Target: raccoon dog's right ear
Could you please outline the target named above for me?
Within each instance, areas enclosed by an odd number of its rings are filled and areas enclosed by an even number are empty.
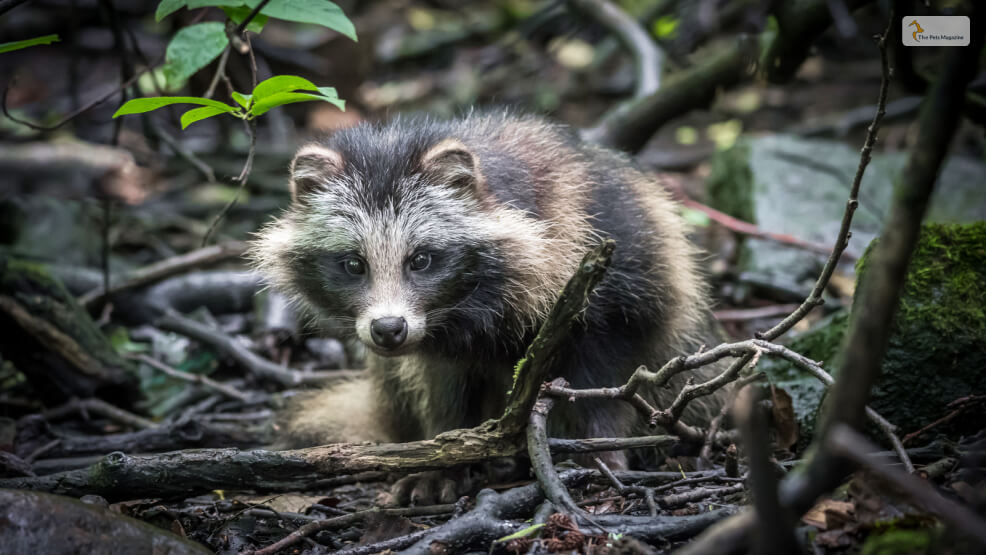
[[[318,144],[308,144],[299,150],[292,161],[290,167],[290,184],[292,200],[297,203],[304,203],[307,196],[311,193],[318,190],[324,186],[326,178],[339,174],[344,169],[344,161],[340,153],[334,150]]]
[[[461,142],[455,139],[446,139],[432,147],[421,157],[421,165],[423,170],[443,183],[454,187],[480,189],[483,183],[483,178],[477,157]]]

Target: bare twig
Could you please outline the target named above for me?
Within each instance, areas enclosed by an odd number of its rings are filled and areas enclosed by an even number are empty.
[[[864,437],[845,424],[837,424],[831,430],[826,439],[826,445],[834,452],[878,475],[894,487],[887,493],[902,494],[906,498],[922,507],[976,541],[981,547],[986,548],[986,521],[967,508],[942,496],[930,483],[910,473],[899,470],[885,464],[880,464],[880,460],[871,455],[879,449]]]
[[[887,98],[891,76],[886,48],[887,30],[878,41],[881,59],[882,76],[876,112],[870,125],[861,151],[859,164],[853,180],[837,238],[831,253],[811,293],[796,311],[769,330],[757,336],[771,341],[789,330],[815,307],[823,303],[822,295],[835,270],[851,236],[851,225],[854,213],[858,205],[859,191],[865,171],[872,157],[872,152],[882,120],[886,112]]]
[[[238,35],[242,35],[248,26],[252,21],[263,9],[269,2],[271,0],[261,0],[241,23],[236,27],[235,32]]]
[[[528,452],[533,470],[547,498],[559,509],[572,516],[585,514],[571,497],[554,468],[548,447],[547,430],[547,417],[555,401],[552,396],[542,395],[537,400],[530,414],[527,435]],[[550,382],[557,387],[566,387],[567,383],[564,379],[558,378]]]
[[[157,327],[178,333],[208,344],[229,356],[259,377],[276,382],[288,387],[304,384],[325,383],[353,377],[353,373],[342,371],[329,371],[303,372],[273,363],[252,352],[233,338],[223,333],[185,317],[173,311],[169,311],[156,322]]]
[[[215,92],[215,90],[221,78],[225,76],[225,70],[231,48],[228,44],[220,56],[216,71],[204,95],[205,98],[212,98]]]
[[[753,224],[741,220],[687,197],[679,199],[683,205],[705,213],[710,219],[736,233],[776,243],[801,249],[819,254],[831,254],[831,249],[824,245],[803,240],[787,234],[776,233],[762,230]]]
[[[203,238],[201,246],[205,247],[214,231],[226,215],[235,205],[246,184],[248,178],[251,171],[256,150],[257,130],[256,118],[244,122],[246,127],[250,142],[247,158],[242,169],[240,174],[237,178],[238,187],[233,197],[214,218],[206,232]]]
[[[7,100],[10,84],[5,87],[0,103],[0,107],[3,113],[8,119],[37,131],[51,131],[56,130],[92,108],[99,105],[130,87],[144,74],[160,65],[161,60],[158,60],[154,65],[143,69],[135,74],[120,85],[116,87],[84,106],[72,112],[54,124],[46,126],[40,125],[13,117],[8,110],[7,104]]]
[[[144,363],[172,377],[191,383],[196,383],[220,393],[229,398],[245,402],[250,400],[251,396],[236,389],[230,386],[216,381],[204,375],[185,372],[176,369],[145,354],[138,354],[132,358]]]
[[[741,431],[749,469],[749,481],[753,497],[753,503],[759,522],[770,523],[769,527],[761,527],[755,537],[754,552],[760,554],[773,554],[782,555],[798,552],[798,545],[794,533],[795,517],[780,504],[778,496],[778,480],[774,472],[774,466],[770,460],[771,452],[766,419],[759,404],[761,389],[747,388],[740,395],[733,412],[738,422]]]
[[[284,538],[266,547],[252,551],[244,551],[241,555],[270,555],[297,543],[304,538],[315,534],[320,531],[340,529],[361,522],[374,515],[381,514],[406,517],[421,516],[430,516],[450,514],[457,508],[455,504],[402,508],[376,508],[347,514],[327,519],[313,521],[295,530]]]
[[[87,419],[90,412],[104,416],[125,425],[140,429],[148,429],[158,426],[154,422],[119,408],[97,398],[90,398],[86,399],[74,399],[58,407],[43,411],[42,416],[48,420],[54,420],[65,416],[71,413],[80,413]]]
[[[986,395],[968,395],[951,402],[946,408],[954,409],[944,416],[928,424],[920,429],[910,433],[903,437],[902,441],[903,445],[909,443],[926,432],[952,420],[969,408],[981,403],[986,402]]]
[[[125,279],[109,288],[109,293],[114,294],[144,286],[190,270],[241,256],[246,248],[245,243],[234,241],[206,247],[148,265],[131,272]],[[105,298],[107,291],[104,287],[87,292],[78,299],[83,306],[90,307],[99,303]]]
[[[625,486],[612,472],[604,462],[597,457],[593,459],[597,467],[600,471],[611,483],[620,495],[626,496],[632,494],[637,495],[644,498],[651,516],[657,516],[657,505],[654,494],[654,489],[644,486]]]

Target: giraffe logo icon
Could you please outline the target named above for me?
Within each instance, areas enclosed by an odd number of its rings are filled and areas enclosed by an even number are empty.
[[[915,31],[913,31],[912,36],[915,42],[920,42],[920,38],[919,34],[924,32],[924,30],[921,26],[918,20],[914,19],[908,24],[909,28],[911,26],[915,27]]]

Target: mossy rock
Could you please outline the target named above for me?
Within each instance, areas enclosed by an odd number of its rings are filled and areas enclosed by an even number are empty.
[[[903,433],[916,430],[945,415],[949,403],[963,396],[986,393],[986,221],[968,225],[929,224],[923,227],[921,237],[910,264],[880,380],[871,392],[870,406],[899,427]],[[814,427],[815,413],[825,390],[819,382],[786,362],[773,359],[762,363],[772,382],[788,390],[794,398],[804,441],[809,440]],[[810,332],[800,335],[790,343],[790,348],[822,363],[829,372],[835,369],[834,361],[848,326],[848,312],[839,312]],[[974,431],[980,427],[986,413],[970,413],[939,429],[943,432],[960,433]],[[857,271],[860,275],[866,271],[866,263],[874,241],[858,264]]]
[[[804,138],[793,135],[778,134],[763,137],[745,138],[729,149],[718,153],[713,158],[707,183],[710,205],[770,232],[786,234],[802,240],[829,246],[837,235],[851,184],[859,162],[859,149],[836,141]],[[772,286],[774,290],[809,291],[827,255],[745,237],[742,243],[738,265],[740,271],[749,281]],[[986,219],[986,189],[983,177],[986,173],[983,160],[951,155],[945,164],[929,206],[926,221],[938,223],[970,223]],[[859,202],[853,221],[853,235],[848,248],[851,254],[861,254],[863,247],[880,233],[887,207],[892,199],[894,184],[906,164],[907,153],[875,154],[862,180]]]
[[[99,396],[118,404],[136,400],[138,396],[136,375],[130,363],[119,355],[89,316],[44,265],[0,255],[0,330],[0,351],[27,379],[42,398],[51,403],[64,401],[72,397]]]

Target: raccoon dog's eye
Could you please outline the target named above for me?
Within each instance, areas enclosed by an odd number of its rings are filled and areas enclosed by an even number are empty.
[[[413,271],[421,271],[427,269],[431,264],[432,259],[431,254],[420,252],[412,256],[410,263],[410,269]]]
[[[354,276],[364,274],[366,271],[366,265],[364,261],[356,257],[349,257],[344,260],[342,264],[347,273]]]

